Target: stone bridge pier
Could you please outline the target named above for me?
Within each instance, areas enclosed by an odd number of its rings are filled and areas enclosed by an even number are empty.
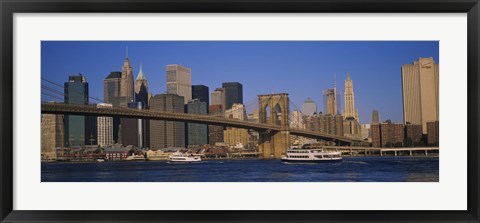
[[[259,150],[263,159],[279,159],[286,151],[290,145],[289,114],[289,99],[287,93],[282,93],[278,94],[258,95],[259,105],[259,123],[266,123],[280,126],[280,131],[266,130],[259,132]]]

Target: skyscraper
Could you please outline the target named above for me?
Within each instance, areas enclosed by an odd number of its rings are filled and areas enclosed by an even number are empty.
[[[147,79],[144,73],[143,72],[142,65],[140,65],[140,70],[137,76],[135,83],[135,102],[140,102],[142,103],[142,107],[148,107],[148,84]]]
[[[224,82],[226,83],[222,83],[222,87],[224,90],[225,110],[230,109],[232,108],[233,104],[237,103],[239,104],[243,104],[243,85],[238,82]]]
[[[361,126],[359,122],[358,110],[355,107],[354,89],[353,85],[353,81],[351,78],[349,73],[347,73],[347,77],[345,80],[345,90],[344,94],[345,102],[345,109],[343,114],[344,120],[344,127],[343,129],[345,136],[349,136],[354,137],[361,138]]]
[[[339,114],[339,107],[340,103],[339,98],[340,94],[336,90],[336,88],[332,88],[334,89],[328,89],[323,91],[324,109],[325,116],[326,115],[334,115]]]
[[[311,98],[307,98],[303,103],[302,108],[302,114],[307,116],[311,116],[315,113],[317,112],[317,106],[315,102]]]
[[[210,105],[221,105],[223,110],[225,110],[225,89],[223,88],[218,88],[214,90],[216,91],[211,92],[211,101]]]
[[[190,68],[175,64],[166,66],[167,86],[167,94],[175,94],[184,97],[184,104],[187,104],[192,98],[192,93],[191,74],[191,70]]]
[[[104,102],[110,104],[114,107],[127,107],[127,98],[121,95],[122,81],[122,72],[116,71],[112,71],[106,78],[104,81]],[[120,118],[117,116],[113,118],[113,139],[114,143],[122,143],[118,141],[121,137],[120,128]]]
[[[107,147],[113,145],[113,117],[109,117],[101,116],[97,118],[97,127],[98,141],[98,145],[101,147]],[[102,103],[97,105],[98,108],[105,107],[112,107],[112,105],[110,104]]]
[[[402,79],[403,99],[404,123],[421,124],[422,128],[423,134],[427,134],[427,122],[439,121],[439,66],[435,62],[432,57],[427,58],[420,58],[412,64],[404,64],[402,67]]]
[[[372,118],[371,122],[372,124],[376,124],[380,123],[379,111],[377,110],[373,110],[372,113]]]
[[[187,123],[187,135],[186,139],[188,147],[193,147],[202,146],[208,143],[208,126],[205,124]],[[186,106],[186,113],[192,114],[207,115],[207,103],[196,99],[191,100]],[[208,89],[207,94],[208,96]]]
[[[209,89],[207,86],[203,85],[193,85],[192,88],[192,99],[197,99],[201,102],[205,102],[207,107],[207,113],[208,111],[208,106],[210,105],[209,94]]]
[[[182,122],[168,121],[154,120],[150,120],[150,148],[155,149],[159,149],[173,147],[185,147],[185,124]],[[184,113],[184,98],[175,94],[156,94],[150,101],[150,110],[159,111],[179,113]]]
[[[354,92],[353,81],[351,78],[349,72],[345,81],[345,91],[344,95],[345,101],[345,108],[344,115],[342,115],[346,118],[352,117],[356,120],[359,121],[358,115],[358,111],[355,108]]]
[[[92,119],[96,120],[96,117],[90,116],[66,115],[65,118],[65,142],[66,146],[82,146],[86,144],[90,144],[90,135],[96,139],[96,127],[94,123],[92,126],[90,120]],[[89,92],[88,85],[86,78],[81,74],[69,76],[69,81],[64,83],[64,103],[69,104],[86,105],[89,103],[89,99],[88,92]],[[90,124],[86,126],[86,122]]]
[[[125,97],[125,104],[120,105],[123,107],[127,107],[127,103],[133,102],[134,96],[134,92],[133,73],[132,68],[130,64],[130,62],[128,58],[128,51],[122,67],[121,84],[121,96]]]

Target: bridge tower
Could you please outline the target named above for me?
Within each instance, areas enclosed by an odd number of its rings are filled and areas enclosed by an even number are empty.
[[[259,149],[264,159],[279,159],[286,151],[290,145],[289,114],[289,99],[287,93],[280,93],[278,94],[258,95],[259,105],[259,123],[266,123],[280,126],[280,131],[267,130],[259,132]]]

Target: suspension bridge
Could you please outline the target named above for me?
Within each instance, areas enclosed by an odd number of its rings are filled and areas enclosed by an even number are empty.
[[[338,145],[350,145],[355,141],[348,137],[321,132],[292,127],[290,123],[291,117],[290,106],[296,106],[290,102],[287,93],[267,94],[261,95],[249,102],[245,103],[249,110],[258,110],[258,119],[253,121],[249,120],[241,120],[210,115],[201,115],[195,114],[166,112],[155,110],[129,108],[116,106],[112,107],[98,107],[90,101],[96,101],[99,103],[106,103],[102,100],[97,98],[91,97],[83,104],[71,104],[63,103],[69,95],[65,95],[63,86],[52,81],[42,78],[42,97],[41,114],[50,114],[117,117],[137,119],[155,120],[176,121],[180,122],[204,124],[229,127],[252,129],[259,133],[259,151],[264,159],[274,158],[278,159],[290,147],[290,135],[296,135],[314,139],[318,139],[335,142]],[[84,95],[80,92],[70,91],[71,93]]]

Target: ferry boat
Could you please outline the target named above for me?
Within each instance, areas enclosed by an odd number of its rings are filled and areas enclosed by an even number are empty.
[[[342,160],[341,152],[329,152],[325,151],[322,149],[298,149],[290,148],[292,149],[288,149],[286,155],[281,156],[281,161],[283,162],[294,163],[314,163],[335,162],[341,162]]]
[[[169,162],[190,162],[200,162],[202,161],[200,156],[197,156],[193,154],[182,153],[178,151],[174,153],[172,154],[174,155],[169,156]]]

